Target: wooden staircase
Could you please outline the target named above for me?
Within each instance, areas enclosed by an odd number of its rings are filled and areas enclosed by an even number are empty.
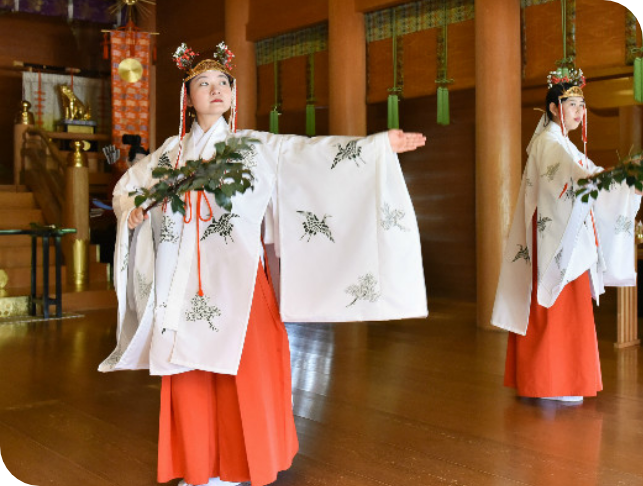
[[[11,236],[1,235],[0,240],[0,270],[4,271],[8,280],[4,290],[0,289],[0,317],[6,317],[10,315],[23,314],[28,305],[30,292],[31,248],[31,238],[27,236]],[[109,278],[109,265],[98,261],[98,246],[92,245],[90,249],[89,284],[81,290],[77,290],[73,285],[67,283],[66,268],[62,267],[63,295],[63,312],[72,312],[92,309],[117,308],[116,296]],[[18,229],[29,228],[29,222],[43,223],[44,219],[41,210],[37,205],[33,195],[24,186],[0,186],[0,229]],[[54,248],[51,244],[50,253],[50,294],[54,294]],[[42,252],[39,248],[37,279],[38,296],[42,293]]]

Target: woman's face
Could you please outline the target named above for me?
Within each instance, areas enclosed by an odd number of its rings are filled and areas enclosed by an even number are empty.
[[[567,131],[572,131],[578,128],[581,123],[582,123],[586,108],[584,98],[577,96],[572,96],[563,101],[562,102],[562,108]],[[550,108],[553,112],[555,121],[560,124],[558,107],[552,102]]]
[[[190,87],[190,93],[188,97],[188,106],[194,107],[200,124],[206,120],[211,123],[223,115],[231,107],[232,89],[227,76],[223,73],[219,71],[206,71],[189,81]]]

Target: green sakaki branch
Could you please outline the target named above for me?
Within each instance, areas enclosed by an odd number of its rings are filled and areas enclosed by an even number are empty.
[[[242,194],[249,189],[253,189],[254,178],[251,171],[241,162],[244,158],[244,153],[252,149],[251,144],[262,143],[256,139],[240,137],[215,144],[216,154],[211,160],[189,160],[180,168],[157,167],[152,172],[153,177],[160,180],[150,188],[142,188],[128,194],[135,197],[134,201],[137,208],[147,203],[146,213],[160,203],[169,202],[173,212],[178,212],[185,216],[185,203],[181,196],[190,191],[204,191],[213,194],[217,205],[228,212],[232,211],[232,197],[237,194]]]

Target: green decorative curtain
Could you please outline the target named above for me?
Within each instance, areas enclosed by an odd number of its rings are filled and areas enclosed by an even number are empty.
[[[423,0],[365,14],[365,22],[367,43],[391,38],[393,34],[393,13],[395,10],[396,26],[396,32],[398,36],[402,36],[421,31],[443,26],[443,0]],[[447,0],[447,24],[457,23],[474,19],[474,0]]]
[[[561,1],[559,0],[521,0],[521,7],[523,8],[540,5],[550,3],[556,1]]]
[[[282,96],[280,82],[279,63],[287,59],[302,56],[307,56],[306,71],[307,86],[306,123],[306,135],[315,136],[315,110],[314,71],[314,53],[328,50],[328,28],[326,23],[295,31],[271,38],[261,40],[256,43],[256,62],[258,66],[274,64],[275,88],[275,99],[272,111],[270,113],[270,131],[278,134],[278,119]]]
[[[271,38],[261,40],[256,43],[256,61],[258,66],[270,64],[276,60],[281,61],[295,57],[307,55],[313,53],[325,51],[328,49],[328,29],[327,24],[321,24],[312,27],[295,31]]]
[[[438,81],[438,123],[446,125],[450,124],[449,111],[449,94],[446,86],[453,81],[446,78],[446,28],[450,24],[472,20],[474,16],[474,0],[422,0],[365,14],[366,39],[368,43],[393,38],[393,87],[389,89],[388,104],[388,128],[399,128],[399,114],[398,109],[399,97],[402,93],[404,76],[403,45],[398,39],[405,35],[435,28],[439,28],[438,37]]]

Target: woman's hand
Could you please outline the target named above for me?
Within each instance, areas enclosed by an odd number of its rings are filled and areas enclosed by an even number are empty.
[[[396,153],[401,153],[415,150],[416,149],[425,145],[426,137],[420,133],[405,133],[404,131],[397,129],[392,129],[388,131],[389,139],[392,150]]]
[[[133,230],[139,225],[146,219],[148,218],[148,215],[144,213],[144,209],[139,207],[130,212],[128,219],[128,225],[129,229]]]

